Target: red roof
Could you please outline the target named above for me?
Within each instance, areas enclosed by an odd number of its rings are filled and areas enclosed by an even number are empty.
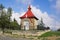
[[[20,17],[21,19],[24,18],[36,18],[37,19],[32,12],[31,9],[30,5],[29,4],[28,10],[24,15]]]

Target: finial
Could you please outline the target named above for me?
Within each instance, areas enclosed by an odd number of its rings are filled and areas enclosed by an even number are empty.
[[[31,8],[29,4],[28,10],[31,10]]]

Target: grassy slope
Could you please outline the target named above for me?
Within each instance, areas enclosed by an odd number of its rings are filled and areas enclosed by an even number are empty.
[[[60,36],[60,31],[49,31],[51,32],[47,32],[43,34],[40,36],[38,37],[44,37],[55,36]]]

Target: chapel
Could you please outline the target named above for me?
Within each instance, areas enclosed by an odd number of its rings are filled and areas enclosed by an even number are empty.
[[[38,19],[32,12],[31,7],[29,4],[27,12],[22,16],[20,17],[21,21],[21,25],[20,23],[21,27],[21,30],[30,30],[37,29],[37,27],[38,21],[37,23]]]

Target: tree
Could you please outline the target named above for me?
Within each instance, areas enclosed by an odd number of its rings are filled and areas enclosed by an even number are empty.
[[[0,9],[3,9],[4,7],[1,3],[0,5]]]
[[[1,23],[1,16],[3,8],[4,8],[2,4],[0,4],[0,28],[2,26]]]
[[[45,30],[45,23],[44,25],[43,20],[42,17],[40,23],[37,28],[39,30]]]
[[[4,34],[4,29],[8,27],[10,27],[10,19],[12,12],[12,8],[8,8],[7,14],[4,9],[5,8],[1,3],[0,5],[0,26]]]
[[[17,30],[18,28],[19,30],[19,25],[15,19],[13,20],[15,21],[11,22],[11,29]]]
[[[4,7],[1,3],[0,6],[0,25],[3,31],[4,34],[4,29],[5,25],[2,23],[6,23],[4,22],[5,18],[4,20],[5,15],[3,11]]]
[[[0,6],[0,27],[2,30],[4,34],[4,30],[5,28],[10,29],[18,29],[19,27],[19,26],[16,20],[14,18],[14,21],[11,21],[12,10],[13,9],[9,7],[7,13],[6,12],[4,9],[5,8],[1,3]]]
[[[60,31],[60,27],[59,29],[56,31]]]
[[[50,29],[50,27],[46,27],[46,30]]]
[[[11,18],[10,18],[12,14],[12,8],[9,7],[7,12],[8,20],[8,24],[9,30],[11,26],[10,25]]]
[[[12,8],[9,7],[7,13],[9,21],[12,14]]]

